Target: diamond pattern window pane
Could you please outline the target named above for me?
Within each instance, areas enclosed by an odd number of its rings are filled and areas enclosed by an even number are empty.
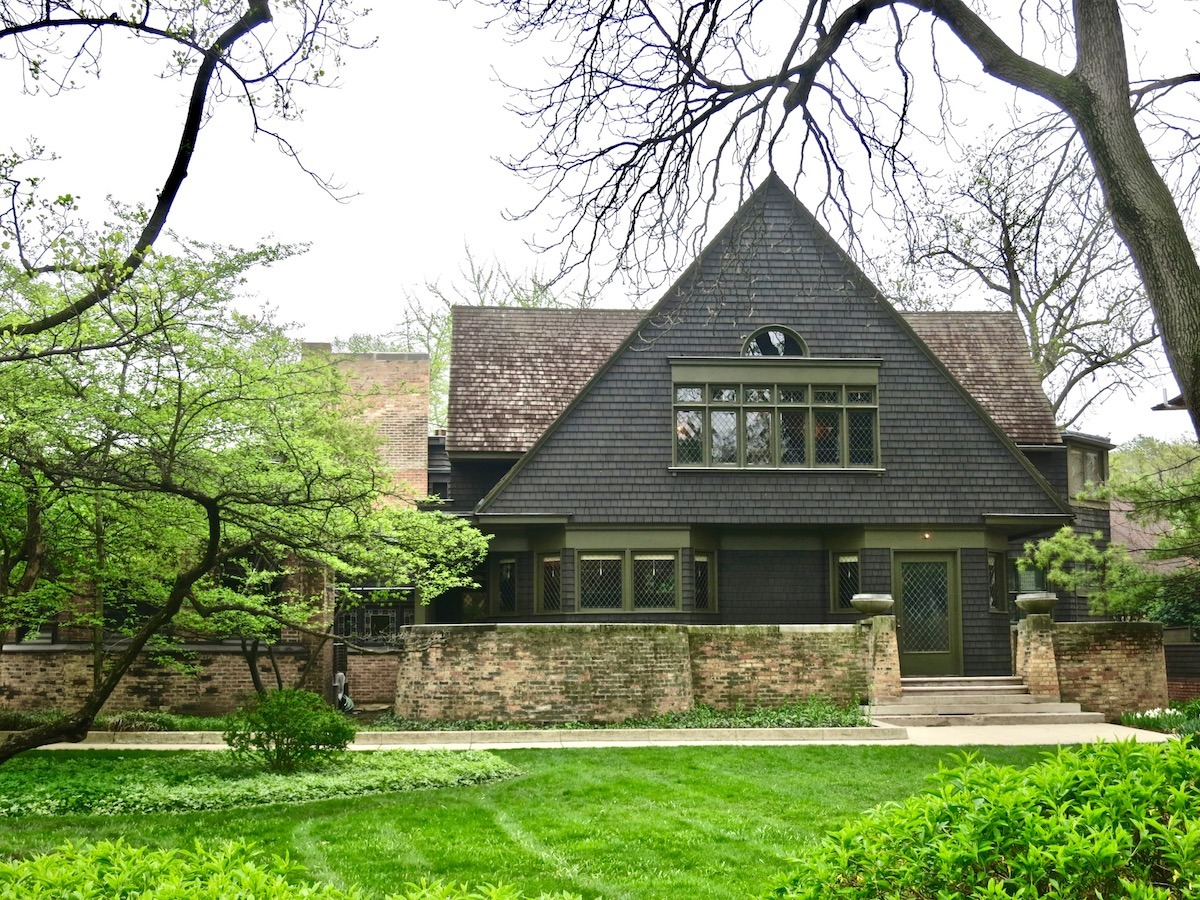
[[[708,554],[696,554],[695,561],[694,607],[698,610],[711,610],[710,578],[711,562]]]
[[[805,440],[807,411],[783,409],[780,413],[780,464],[785,466],[800,465],[805,465],[807,461]]]
[[[780,403],[805,403],[807,400],[807,387],[794,387],[782,388],[782,386],[779,390]]]
[[[697,465],[703,463],[703,414],[701,410],[679,409],[676,412],[676,463],[682,465]]]
[[[745,414],[745,450],[747,466],[771,466],[774,458],[772,437],[774,416],[772,412],[747,410]]]
[[[904,651],[909,652],[948,652],[950,648],[950,630],[948,584],[948,565],[943,562],[902,562],[901,567],[902,599],[904,622]]]
[[[703,402],[703,388],[700,386],[678,386],[676,389],[675,401],[682,403],[699,403]]]
[[[847,413],[847,430],[849,454],[850,465],[875,465],[875,411],[871,409],[849,409]]]
[[[557,611],[561,609],[561,562],[560,557],[542,557],[542,608],[546,611]]]
[[[841,402],[841,389],[837,387],[815,387],[813,390],[813,397],[814,403],[823,404],[837,404]]]
[[[819,465],[837,465],[840,461],[840,431],[841,411],[837,409],[820,409],[813,411],[814,443],[815,462]]]
[[[852,404],[870,404],[874,402],[874,390],[867,388],[847,388],[847,403]]]
[[[633,554],[633,576],[634,584],[633,605],[635,609],[674,609],[676,605],[676,562],[674,554]]]
[[[852,609],[851,598],[860,591],[859,559],[857,554],[838,554],[837,559],[837,608],[842,609]]]
[[[737,412],[732,410],[711,410],[710,415],[710,436],[711,458],[712,464],[736,464],[738,460],[737,443]]]
[[[516,577],[516,561],[512,559],[505,559],[498,562],[498,607],[500,613],[511,613],[516,612],[517,604]]]
[[[736,403],[738,398],[738,389],[734,386],[715,386],[710,386],[710,402],[719,403]]]
[[[744,402],[749,403],[768,403],[772,402],[773,390],[771,386],[746,386],[744,396]]]
[[[580,597],[580,608],[585,610],[596,609],[622,609],[623,555],[617,554],[604,555],[581,555],[579,561]]]

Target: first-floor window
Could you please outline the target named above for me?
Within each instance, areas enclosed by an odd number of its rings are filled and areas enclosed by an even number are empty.
[[[624,554],[580,554],[579,562],[580,602],[578,607],[582,610],[607,610],[623,608],[623,576]]]
[[[834,609],[838,611],[847,611],[854,610],[851,601],[855,594],[860,593],[860,570],[859,557],[857,553],[835,553],[834,558]]]
[[[697,552],[694,558],[694,569],[695,573],[694,588],[694,609],[701,611],[709,611],[715,607],[712,556],[708,552],[702,553]]]
[[[516,560],[512,558],[506,558],[498,561],[497,566],[497,611],[501,614],[511,614],[517,612],[517,583]]]
[[[615,551],[607,552],[580,553],[578,559],[579,602],[577,611],[638,611],[675,610],[679,608],[678,573],[678,554],[673,552]]]
[[[1005,554],[997,552],[989,552],[988,557],[989,600],[990,610],[994,612],[1005,612],[1007,608],[1007,588],[1005,582],[1005,568],[1004,564]]]
[[[546,555],[541,558],[541,582],[540,605],[542,610],[548,612],[556,612],[561,610],[561,557],[557,555]]]

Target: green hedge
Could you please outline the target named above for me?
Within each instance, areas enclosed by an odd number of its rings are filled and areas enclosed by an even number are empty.
[[[265,900],[365,900],[366,895],[357,889],[342,890],[310,881],[304,869],[286,857],[268,856],[246,843],[228,843],[212,850],[197,843],[192,851],[134,848],[122,842],[106,842],[91,846],[66,845],[52,853],[14,861],[0,861],[0,900],[32,900],[36,898],[71,898],[75,900],[228,900],[233,897]],[[427,883],[407,885],[399,894],[390,894],[386,900],[522,900],[525,896],[506,886],[485,885],[477,888]],[[579,895],[541,895],[540,900],[580,900]]]
[[[958,898],[1053,898],[1129,898],[1133,900],[1178,900],[1200,896],[1200,751],[1184,740],[1159,744],[1103,743],[1062,751],[1026,771],[976,762],[969,756],[933,777],[931,789],[900,804],[885,804],[827,838],[782,879],[770,896],[811,900],[914,900]]]

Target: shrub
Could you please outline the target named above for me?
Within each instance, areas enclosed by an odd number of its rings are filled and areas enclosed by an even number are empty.
[[[234,896],[264,900],[362,900],[365,896],[358,888],[341,889],[312,882],[303,867],[285,856],[265,855],[246,842],[233,842],[208,850],[198,842],[192,850],[160,850],[132,847],[122,841],[77,847],[69,843],[51,853],[13,861],[0,861],[0,900],[25,900],[32,897],[66,897],[79,898],[136,897],[140,900],[225,900]],[[483,885],[477,889],[426,881],[406,885],[402,893],[389,895],[387,900],[523,900],[524,895],[504,885]],[[564,893],[540,896],[539,900],[581,900],[577,895]]]
[[[1160,744],[1104,743],[1061,751],[1027,770],[977,763],[969,756],[932,777],[931,789],[900,804],[884,804],[824,840],[772,891],[774,897],[844,900],[851,898],[1076,898],[1091,897],[1172,900],[1200,896],[1200,812],[1193,801],[1200,786],[1200,753],[1184,740]]]
[[[355,735],[355,727],[341,714],[327,705],[318,695],[303,690],[283,689],[259,696],[233,714],[222,737],[236,753],[258,756],[272,772],[292,772],[301,767],[313,764],[331,752],[344,751]]]

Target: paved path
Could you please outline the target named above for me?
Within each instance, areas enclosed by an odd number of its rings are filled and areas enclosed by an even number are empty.
[[[1050,746],[1133,739],[1142,742],[1168,741],[1169,735],[1104,723],[1091,724],[911,727],[882,726],[870,729],[661,729],[506,731],[486,732],[361,732],[351,749],[492,749],[651,746],[738,745],[752,746],[813,744],[958,746],[1007,745]],[[55,744],[45,749],[111,749],[212,750],[226,747],[217,732],[163,733],[146,734],[93,732],[83,744]]]

